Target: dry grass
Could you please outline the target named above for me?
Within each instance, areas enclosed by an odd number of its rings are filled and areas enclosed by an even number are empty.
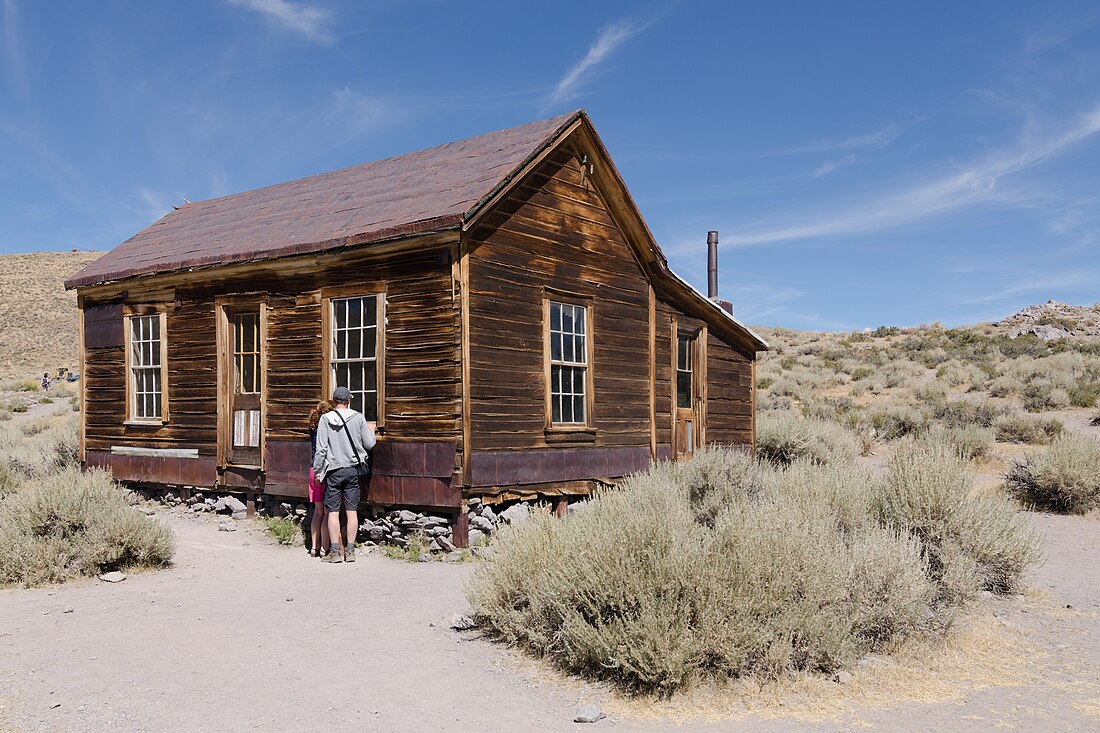
[[[0,332],[3,336],[5,348],[0,356],[0,380],[28,377],[40,377],[44,371],[55,372],[59,367],[74,368],[78,362],[78,347],[76,294],[64,290],[62,281],[104,253],[73,251],[61,253],[0,254]]]

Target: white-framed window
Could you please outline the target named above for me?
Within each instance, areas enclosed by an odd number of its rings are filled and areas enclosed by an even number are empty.
[[[381,347],[381,332],[379,328],[380,294],[330,299],[330,325],[331,334],[329,367],[330,391],[338,386],[347,387],[352,395],[351,407],[360,412],[369,420],[377,422],[379,413],[379,354]]]
[[[677,340],[677,358],[676,381],[677,408],[692,408],[694,399],[694,381],[693,377],[695,356],[695,348],[696,340],[694,334],[680,331]]]
[[[548,337],[550,392],[550,421],[552,425],[584,425],[588,423],[589,371],[588,306],[550,300],[549,305],[549,322]]]
[[[133,421],[162,421],[166,419],[166,364],[165,319],[163,313],[147,315],[132,315],[127,317],[127,343],[129,419]]]

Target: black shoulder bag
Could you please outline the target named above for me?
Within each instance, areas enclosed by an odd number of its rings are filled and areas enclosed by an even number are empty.
[[[336,410],[338,416],[343,424],[343,428],[348,438],[357,462],[357,469],[360,481],[362,491],[365,492],[371,476],[371,472],[369,464],[369,460],[365,461],[361,458],[356,447],[354,438],[350,432],[347,422],[339,411]]]

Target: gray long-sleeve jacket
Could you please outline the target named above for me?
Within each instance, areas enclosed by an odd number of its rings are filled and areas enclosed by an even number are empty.
[[[315,474],[319,481],[323,481],[326,473],[339,468],[356,466],[356,455],[352,448],[351,440],[355,440],[355,449],[364,464],[368,461],[367,451],[371,450],[376,444],[376,437],[362,414],[349,408],[342,408],[322,415],[318,423],[316,452],[313,465]],[[347,422],[346,432],[340,415]]]

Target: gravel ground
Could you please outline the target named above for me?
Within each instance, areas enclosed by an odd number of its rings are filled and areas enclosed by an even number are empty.
[[[1100,581],[1095,570],[1100,551],[1100,520],[1033,514],[1034,524],[1047,538],[1049,561],[1032,576],[1032,591],[1016,599],[986,599],[972,621],[990,634],[949,664],[899,670],[906,678],[898,688],[898,670],[858,669],[848,686],[819,682],[811,695],[797,694],[752,707],[719,705],[716,697],[684,705],[625,701],[597,686],[565,678],[505,647],[448,629],[450,615],[467,610],[462,587],[471,567],[438,563],[410,564],[370,553],[355,564],[325,565],[296,549],[274,545],[248,520],[234,533],[219,532],[213,519],[163,510],[156,516],[175,530],[179,543],[176,565],[167,571],[136,574],[116,585],[92,579],[60,587],[0,591],[0,727],[18,731],[183,731],[298,730],[335,727],[374,731],[431,729],[449,731],[574,730],[585,727],[571,722],[579,705],[592,701],[611,715],[593,726],[631,731],[668,729],[761,731],[915,730],[1100,730]]]

